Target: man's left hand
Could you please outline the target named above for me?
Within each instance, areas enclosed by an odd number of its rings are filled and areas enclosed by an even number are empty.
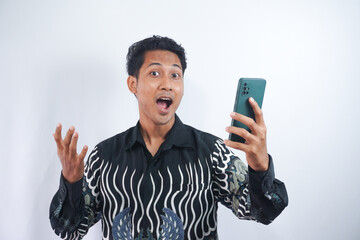
[[[228,140],[224,140],[224,143],[228,146],[245,152],[248,164],[253,170],[258,171],[267,171],[269,162],[269,159],[267,151],[266,138],[266,128],[264,120],[262,111],[256,102],[253,98],[249,98],[250,105],[252,106],[255,116],[255,120],[246,116],[234,112],[230,115],[233,119],[242,123],[249,127],[251,131],[251,133],[244,129],[232,126],[227,127],[226,130],[227,132],[235,134],[242,137],[246,140],[245,143],[241,143]]]

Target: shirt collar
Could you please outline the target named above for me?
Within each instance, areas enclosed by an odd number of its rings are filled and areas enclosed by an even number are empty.
[[[169,149],[173,146],[187,148],[187,147],[194,148],[195,148],[195,143],[193,138],[187,127],[182,122],[176,114],[175,115],[175,121],[173,126],[170,130],[163,145],[162,150],[164,151]],[[141,134],[140,127],[140,121],[138,121],[136,125],[133,129],[128,138],[126,145],[126,149],[129,149],[133,147],[136,143],[140,144],[144,147],[146,147],[145,143]]]

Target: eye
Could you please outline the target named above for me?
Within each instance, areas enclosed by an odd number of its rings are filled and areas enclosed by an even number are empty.
[[[173,73],[172,76],[174,78],[180,78],[180,74],[176,73]]]
[[[159,72],[155,71],[152,71],[150,74],[153,76],[159,76],[160,75]]]

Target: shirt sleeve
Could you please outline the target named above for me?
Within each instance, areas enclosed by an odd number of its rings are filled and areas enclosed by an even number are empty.
[[[88,229],[98,221],[101,216],[99,206],[99,190],[100,168],[100,158],[99,147],[97,146],[91,153],[86,164],[83,178],[77,182],[71,184],[66,181],[62,175],[60,178],[60,185],[58,190],[54,196],[50,205],[50,222],[52,227],[57,235],[64,239],[81,239],[87,233]]]
[[[274,167],[272,158],[269,154],[269,167],[267,171],[263,172],[257,172],[247,166],[227,148],[223,141],[219,139],[215,143],[214,149],[212,154],[213,172],[214,183],[213,190],[218,201],[228,208],[232,209],[233,213],[240,219],[246,219],[255,220],[264,224],[269,224],[279,215],[288,204],[288,198],[286,189],[284,183],[275,178]]]

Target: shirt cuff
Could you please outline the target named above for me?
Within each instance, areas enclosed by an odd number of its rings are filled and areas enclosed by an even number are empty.
[[[60,188],[59,186],[60,191],[60,195],[62,199],[67,201],[70,203],[71,207],[75,208],[79,206],[82,199],[82,190],[83,178],[74,183],[70,183],[66,181],[66,180],[61,173],[60,182]]]
[[[272,188],[272,187],[275,177],[274,167],[272,158],[270,154],[268,154],[269,158],[269,163],[268,170],[263,172],[258,172],[254,170],[249,166],[248,165],[249,173],[249,183],[252,190],[257,193],[267,194]]]

